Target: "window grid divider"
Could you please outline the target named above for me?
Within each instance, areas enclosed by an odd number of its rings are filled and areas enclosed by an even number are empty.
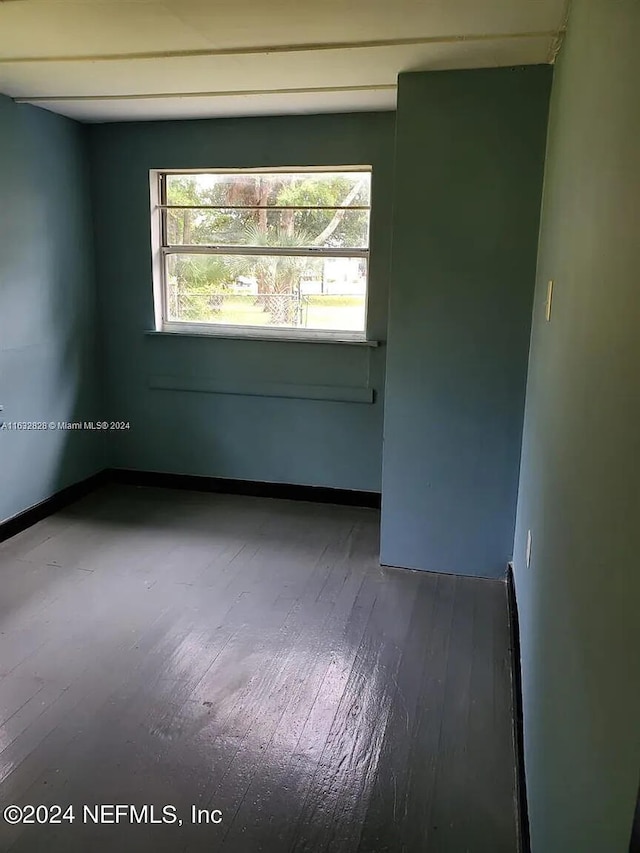
[[[325,257],[368,258],[370,252],[366,249],[341,249],[306,247],[259,247],[242,245],[228,246],[184,245],[162,246],[163,255],[176,254],[221,254],[246,256]]]

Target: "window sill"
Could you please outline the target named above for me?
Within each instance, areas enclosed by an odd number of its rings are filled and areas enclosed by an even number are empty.
[[[324,333],[316,334],[309,332],[301,333],[281,331],[271,332],[260,329],[230,328],[214,328],[208,327],[201,329],[189,324],[185,324],[182,328],[167,328],[159,330],[146,330],[144,335],[165,337],[216,338],[222,339],[309,343],[351,345],[369,347],[378,347],[382,341],[366,339],[363,335],[356,333]]]

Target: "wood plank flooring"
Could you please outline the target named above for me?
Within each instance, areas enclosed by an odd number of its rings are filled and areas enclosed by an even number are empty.
[[[498,582],[380,568],[377,510],[110,485],[0,545],[0,805],[74,806],[74,823],[11,825],[0,817],[0,850],[15,853],[100,853],[104,851],[191,851],[307,853],[513,853],[517,852],[506,589]],[[175,817],[176,823],[136,823],[131,813],[96,826],[91,818],[99,804],[153,806],[155,819]],[[220,824],[192,823],[191,807],[223,812]]]

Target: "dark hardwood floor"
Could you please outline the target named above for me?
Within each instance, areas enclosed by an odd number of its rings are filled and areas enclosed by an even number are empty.
[[[103,851],[238,851],[366,853],[513,853],[517,850],[506,588],[497,582],[381,568],[378,564],[378,511],[369,509],[110,485],[0,545],[0,804],[74,806],[74,823],[11,825],[0,817],[0,850],[15,853],[99,853]],[[183,824],[132,823],[130,812],[115,822],[113,808],[104,813],[111,823],[91,823],[98,805],[153,805],[156,821],[168,805]],[[223,812],[220,824],[192,824],[191,807]]]

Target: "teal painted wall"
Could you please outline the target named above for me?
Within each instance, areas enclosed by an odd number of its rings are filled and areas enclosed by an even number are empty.
[[[638,228],[640,221],[640,4],[635,0],[578,0],[573,4],[568,31],[554,77],[530,361],[514,556],[521,632],[526,764],[533,853],[627,853],[640,767],[640,573],[637,566],[640,549],[640,242]],[[547,280],[555,280],[551,322],[544,320]],[[533,531],[530,568],[524,564],[527,530]]]
[[[496,577],[504,574],[512,552],[527,359],[536,254],[551,67],[404,74],[399,77],[392,264],[384,435],[382,540],[382,563],[419,569]]]
[[[90,204],[88,193],[88,172],[83,127],[39,109],[18,105],[0,95],[0,401],[3,421],[69,421],[99,417],[95,343],[96,335]],[[102,440],[94,434],[82,432],[4,430],[0,432],[0,521],[7,519],[71,483],[84,478],[103,467]]]
[[[110,436],[111,464],[118,467],[376,491],[380,491],[385,350],[339,345],[165,337],[144,335],[153,325],[148,174],[150,169],[303,165],[369,164],[373,166],[369,327],[376,338],[385,339],[387,314],[394,129],[394,113],[378,113],[220,120],[114,124],[90,127],[97,267],[104,346],[105,375],[112,418],[130,422],[131,430]],[[364,387],[370,384],[377,394],[373,404],[153,389],[148,386],[155,376],[172,376],[182,382],[198,378],[210,384],[255,389],[256,383]]]

